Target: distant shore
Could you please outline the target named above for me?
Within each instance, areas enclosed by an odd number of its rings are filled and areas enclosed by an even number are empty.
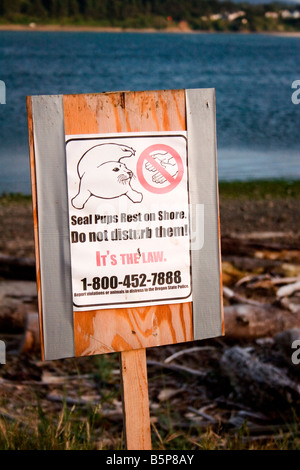
[[[62,25],[55,24],[51,25],[38,25],[2,24],[0,27],[0,31],[14,31],[47,32],[98,32],[102,33],[107,32],[121,33],[125,32],[130,33],[163,33],[208,34],[262,34],[286,37],[300,37],[300,31],[288,32],[282,32],[276,31],[272,32],[268,31],[253,32],[247,31],[240,31],[235,32],[231,31],[217,31],[197,30],[193,30],[187,27],[184,28],[180,27],[172,27],[164,29],[146,28],[132,28],[112,27],[90,26]]]

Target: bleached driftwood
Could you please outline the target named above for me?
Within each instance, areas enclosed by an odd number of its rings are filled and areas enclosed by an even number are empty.
[[[277,292],[277,296],[281,298],[282,297],[287,297],[293,294],[294,292],[299,291],[300,291],[300,281],[298,282],[296,282],[280,287]]]
[[[265,281],[269,282],[270,285],[282,285],[296,283],[300,283],[300,277],[296,276],[292,277],[273,277],[269,274],[263,274],[259,275],[255,274],[251,274],[242,278],[236,282],[235,287],[239,287],[244,284],[250,285],[250,287],[259,287],[261,282],[263,286]]]
[[[168,370],[181,373],[185,373],[191,375],[192,375],[203,378],[207,376],[207,372],[205,371],[198,370],[187,367],[181,365],[169,364],[165,364],[167,363],[151,360],[147,360],[147,365],[150,366],[157,367]]]
[[[231,289],[225,286],[223,286],[223,296],[232,302],[239,303],[248,304],[254,306],[261,307],[262,305],[262,303],[251,299],[249,299],[238,294]]]
[[[165,364],[168,364],[179,357],[183,355],[194,353],[196,352],[211,351],[215,350],[216,349],[212,346],[204,346],[200,347],[196,346],[195,347],[187,348],[179,351],[166,358],[164,361]]]

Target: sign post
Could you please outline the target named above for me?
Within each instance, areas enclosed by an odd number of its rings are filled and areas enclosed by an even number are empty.
[[[146,349],[133,350],[121,352],[121,372],[124,422],[125,438],[126,446],[127,450],[151,450],[151,435],[147,375],[146,353]]]
[[[175,90],[140,92],[124,92],[82,95],[34,96],[27,99],[39,308],[42,342],[42,355],[45,360],[116,352],[120,352],[126,440],[127,449],[151,449],[151,441],[146,360],[146,348],[203,339],[224,334],[221,292],[220,247],[216,161],[216,139],[214,89],[202,90]]]

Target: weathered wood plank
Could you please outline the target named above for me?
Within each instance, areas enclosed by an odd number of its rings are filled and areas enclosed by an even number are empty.
[[[186,94],[186,110],[188,134],[189,182],[190,207],[204,206],[203,231],[203,245],[199,247],[194,246],[191,251],[191,259],[193,286],[193,306],[194,336],[195,340],[224,335],[224,326],[221,289],[222,283],[220,240],[220,224],[219,217],[217,161],[215,93],[214,89],[187,89]],[[195,240],[202,240],[199,235]]]
[[[190,303],[181,304],[141,307],[133,309],[124,309],[104,310],[81,312],[74,312],[74,322],[75,352],[76,356],[82,356],[150,347],[169,344],[191,341],[193,337],[192,312]]]
[[[42,359],[44,359],[44,351],[43,328],[42,308],[41,287],[41,278],[40,269],[39,248],[38,225],[37,199],[36,178],[35,162],[34,139],[33,130],[33,126],[32,103],[31,96],[27,96],[27,101],[28,130],[29,144],[30,168],[31,179],[32,195],[33,217],[34,230],[35,248],[36,273],[36,277],[38,300],[38,305],[40,328],[41,347],[41,351]]]
[[[185,97],[184,90],[174,90],[170,91],[132,92],[121,92],[101,94],[79,95],[64,95],[65,131],[67,135],[83,134],[125,132],[140,132],[178,130],[186,130],[185,103]]]
[[[73,307],[71,294],[70,249],[68,223],[67,178],[64,170],[65,162],[65,142],[63,100],[61,96],[35,96],[31,97],[34,148],[33,193],[36,193],[37,207],[34,211],[38,218],[37,243],[38,275],[40,283],[37,287],[41,293],[41,311],[43,325],[44,357],[48,360],[66,357],[74,357]],[[35,188],[35,178],[37,183]]]
[[[75,352],[76,356],[98,354],[115,351],[123,351],[188,341],[193,341],[192,303],[185,304],[147,307],[128,309],[116,309],[81,312],[74,312],[74,322]],[[92,95],[63,95],[64,105],[65,129],[66,135],[104,133],[164,131],[176,131],[186,130],[185,101],[185,90],[169,90],[167,91],[133,92],[121,92]]]

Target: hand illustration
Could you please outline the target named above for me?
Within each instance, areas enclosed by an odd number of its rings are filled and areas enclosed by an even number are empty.
[[[177,164],[175,159],[170,153],[166,152],[159,152],[155,151],[155,152],[150,153],[150,156],[163,168],[174,178],[177,176],[178,170]],[[165,177],[160,173],[158,169],[149,162],[146,162],[145,167],[148,171],[154,172],[152,177],[152,181],[158,184],[162,184],[167,181]]]

